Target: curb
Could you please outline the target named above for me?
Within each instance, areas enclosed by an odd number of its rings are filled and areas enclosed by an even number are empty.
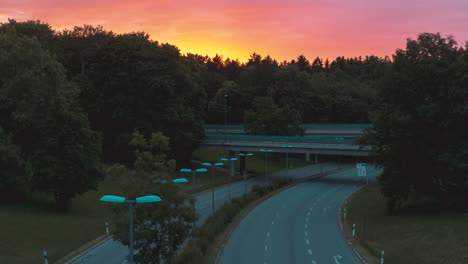
[[[74,257],[64,263],[67,264],[71,264],[79,258],[86,254],[90,251],[94,249],[104,243],[111,239],[112,239],[113,235],[110,235],[110,236],[91,246],[79,254],[74,256]]]
[[[255,208],[259,205],[266,200],[279,193],[285,190],[293,187],[299,184],[305,183],[305,182],[320,178],[334,173],[346,170],[353,168],[351,165],[350,167],[346,167],[335,169],[328,171],[312,175],[303,179],[295,181],[291,184],[275,191],[275,192],[271,193],[266,196],[259,199],[256,204],[255,204],[247,211],[244,214],[236,225],[232,227],[228,234],[225,238],[217,255],[214,264],[218,264],[219,258],[224,249],[224,247],[226,243],[229,239],[231,235],[240,223],[245,216],[247,215]],[[289,177],[284,177],[287,178]]]
[[[355,193],[363,188],[366,185],[363,185],[349,194],[348,196],[342,203],[338,209],[338,220],[341,231],[341,233],[343,237],[346,241],[347,242],[349,247],[351,248],[353,252],[363,264],[368,264],[358,251],[352,246],[352,241],[346,238],[343,227],[341,217],[341,209],[343,206],[343,204],[347,204],[348,199]]]

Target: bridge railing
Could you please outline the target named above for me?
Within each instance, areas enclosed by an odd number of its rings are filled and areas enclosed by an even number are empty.
[[[341,137],[319,136],[281,136],[259,135],[235,134],[207,133],[205,140],[229,140],[252,141],[264,141],[277,142],[300,143],[320,143],[343,144],[355,144],[355,138],[351,137]]]

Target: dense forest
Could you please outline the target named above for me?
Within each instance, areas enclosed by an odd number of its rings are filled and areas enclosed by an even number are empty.
[[[117,34],[98,26],[83,25],[69,30],[55,31],[46,23],[35,21],[20,22],[11,20],[0,25],[0,163],[2,170],[0,178],[0,196],[18,199],[29,189],[53,193],[57,201],[66,205],[72,197],[94,187],[101,176],[100,164],[117,162],[128,164],[133,160],[133,150],[129,145],[133,132],[138,131],[144,135],[159,131],[170,138],[168,156],[180,162],[186,162],[204,134],[204,124],[223,124],[226,106],[227,123],[245,123],[249,134],[301,134],[298,124],[312,122],[369,122],[379,120],[382,126],[389,126],[381,119],[383,100],[396,94],[409,105],[420,100],[433,100],[440,91],[432,92],[423,98],[418,98],[422,91],[409,89],[403,92],[400,88],[411,87],[416,84],[433,86],[431,68],[440,66],[439,58],[447,64],[467,58],[467,50],[457,46],[452,38],[444,39],[438,34],[421,34],[418,38],[434,37],[417,47],[408,39],[408,48],[416,49],[414,54],[398,50],[393,59],[374,56],[350,58],[338,57],[331,61],[317,57],[310,60],[302,55],[291,61],[279,62],[269,56],[253,53],[245,64],[219,55],[211,57],[194,54],[182,55],[176,46],[155,41],[145,32]],[[422,53],[431,47],[436,50],[447,41],[451,45],[448,49],[448,62],[444,53],[426,54],[432,61],[410,71],[425,80],[412,81],[411,74],[400,73],[401,69],[418,60]],[[458,100],[466,98],[466,64],[461,68],[453,66],[450,78],[459,78],[452,84],[465,87]],[[456,117],[466,121],[466,101]],[[425,116],[428,120],[424,127],[431,128],[430,116]],[[375,134],[372,143],[378,145]],[[400,61],[406,56],[412,59]],[[443,121],[438,115],[436,121]],[[447,83],[441,82],[439,88]]]

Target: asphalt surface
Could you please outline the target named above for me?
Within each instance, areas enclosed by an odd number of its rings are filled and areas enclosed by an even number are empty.
[[[328,264],[361,263],[355,255],[343,236],[339,227],[338,218],[338,210],[345,198],[364,184],[362,178],[356,177],[356,168],[336,173],[297,185],[271,197],[257,206],[247,215],[243,219],[230,236],[218,260],[221,264],[255,263],[272,264],[297,263]],[[372,182],[381,171],[369,166],[367,172]]]
[[[99,264],[103,263],[110,264],[119,264],[126,263],[126,259],[128,255],[128,248],[119,242],[112,239],[108,239],[102,243],[90,249],[90,250],[66,263],[69,264]],[[247,186],[247,191],[251,190],[253,186],[267,184],[272,179],[278,177],[292,177],[296,179],[301,179],[324,172],[337,169],[341,166],[337,163],[320,163],[300,168],[285,170],[269,175],[268,180],[263,176],[248,179],[246,182]],[[229,191],[231,198],[239,197],[244,194],[246,189],[243,180],[232,184],[215,188],[215,210],[221,207],[229,201]],[[204,223],[209,216],[211,216],[212,210],[212,194],[210,190],[197,194],[195,208],[200,217],[195,225],[200,225]]]

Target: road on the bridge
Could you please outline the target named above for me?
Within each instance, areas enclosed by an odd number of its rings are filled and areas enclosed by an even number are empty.
[[[218,260],[219,264],[258,263],[269,264],[300,263],[325,264],[333,263],[338,264],[360,263],[341,233],[338,221],[338,210],[344,199],[364,183],[357,182],[356,169],[351,169],[336,173],[314,180],[299,184],[280,193],[261,203],[248,214],[239,224],[229,238]],[[380,170],[370,167],[367,171],[373,181]]]
[[[128,255],[128,248],[119,242],[111,239],[109,239],[76,258],[68,262],[67,264],[100,264],[104,263],[109,264],[120,264],[124,263]],[[301,168],[293,169],[286,171],[282,171],[272,174],[271,178],[286,176],[296,178],[302,178],[316,174],[320,174],[321,170],[324,172],[336,169],[340,166],[336,163],[322,163],[320,164],[312,165]],[[211,190],[196,195],[196,210],[199,215],[199,218],[196,224],[199,225],[203,224],[211,214]],[[215,189],[215,209],[222,207],[228,200],[228,186],[222,186]],[[238,197],[244,194],[245,190],[244,184],[242,181],[231,184],[231,198]],[[261,176],[259,177],[251,178],[247,180],[247,187],[249,191],[255,185],[262,185],[266,183],[265,178]]]

